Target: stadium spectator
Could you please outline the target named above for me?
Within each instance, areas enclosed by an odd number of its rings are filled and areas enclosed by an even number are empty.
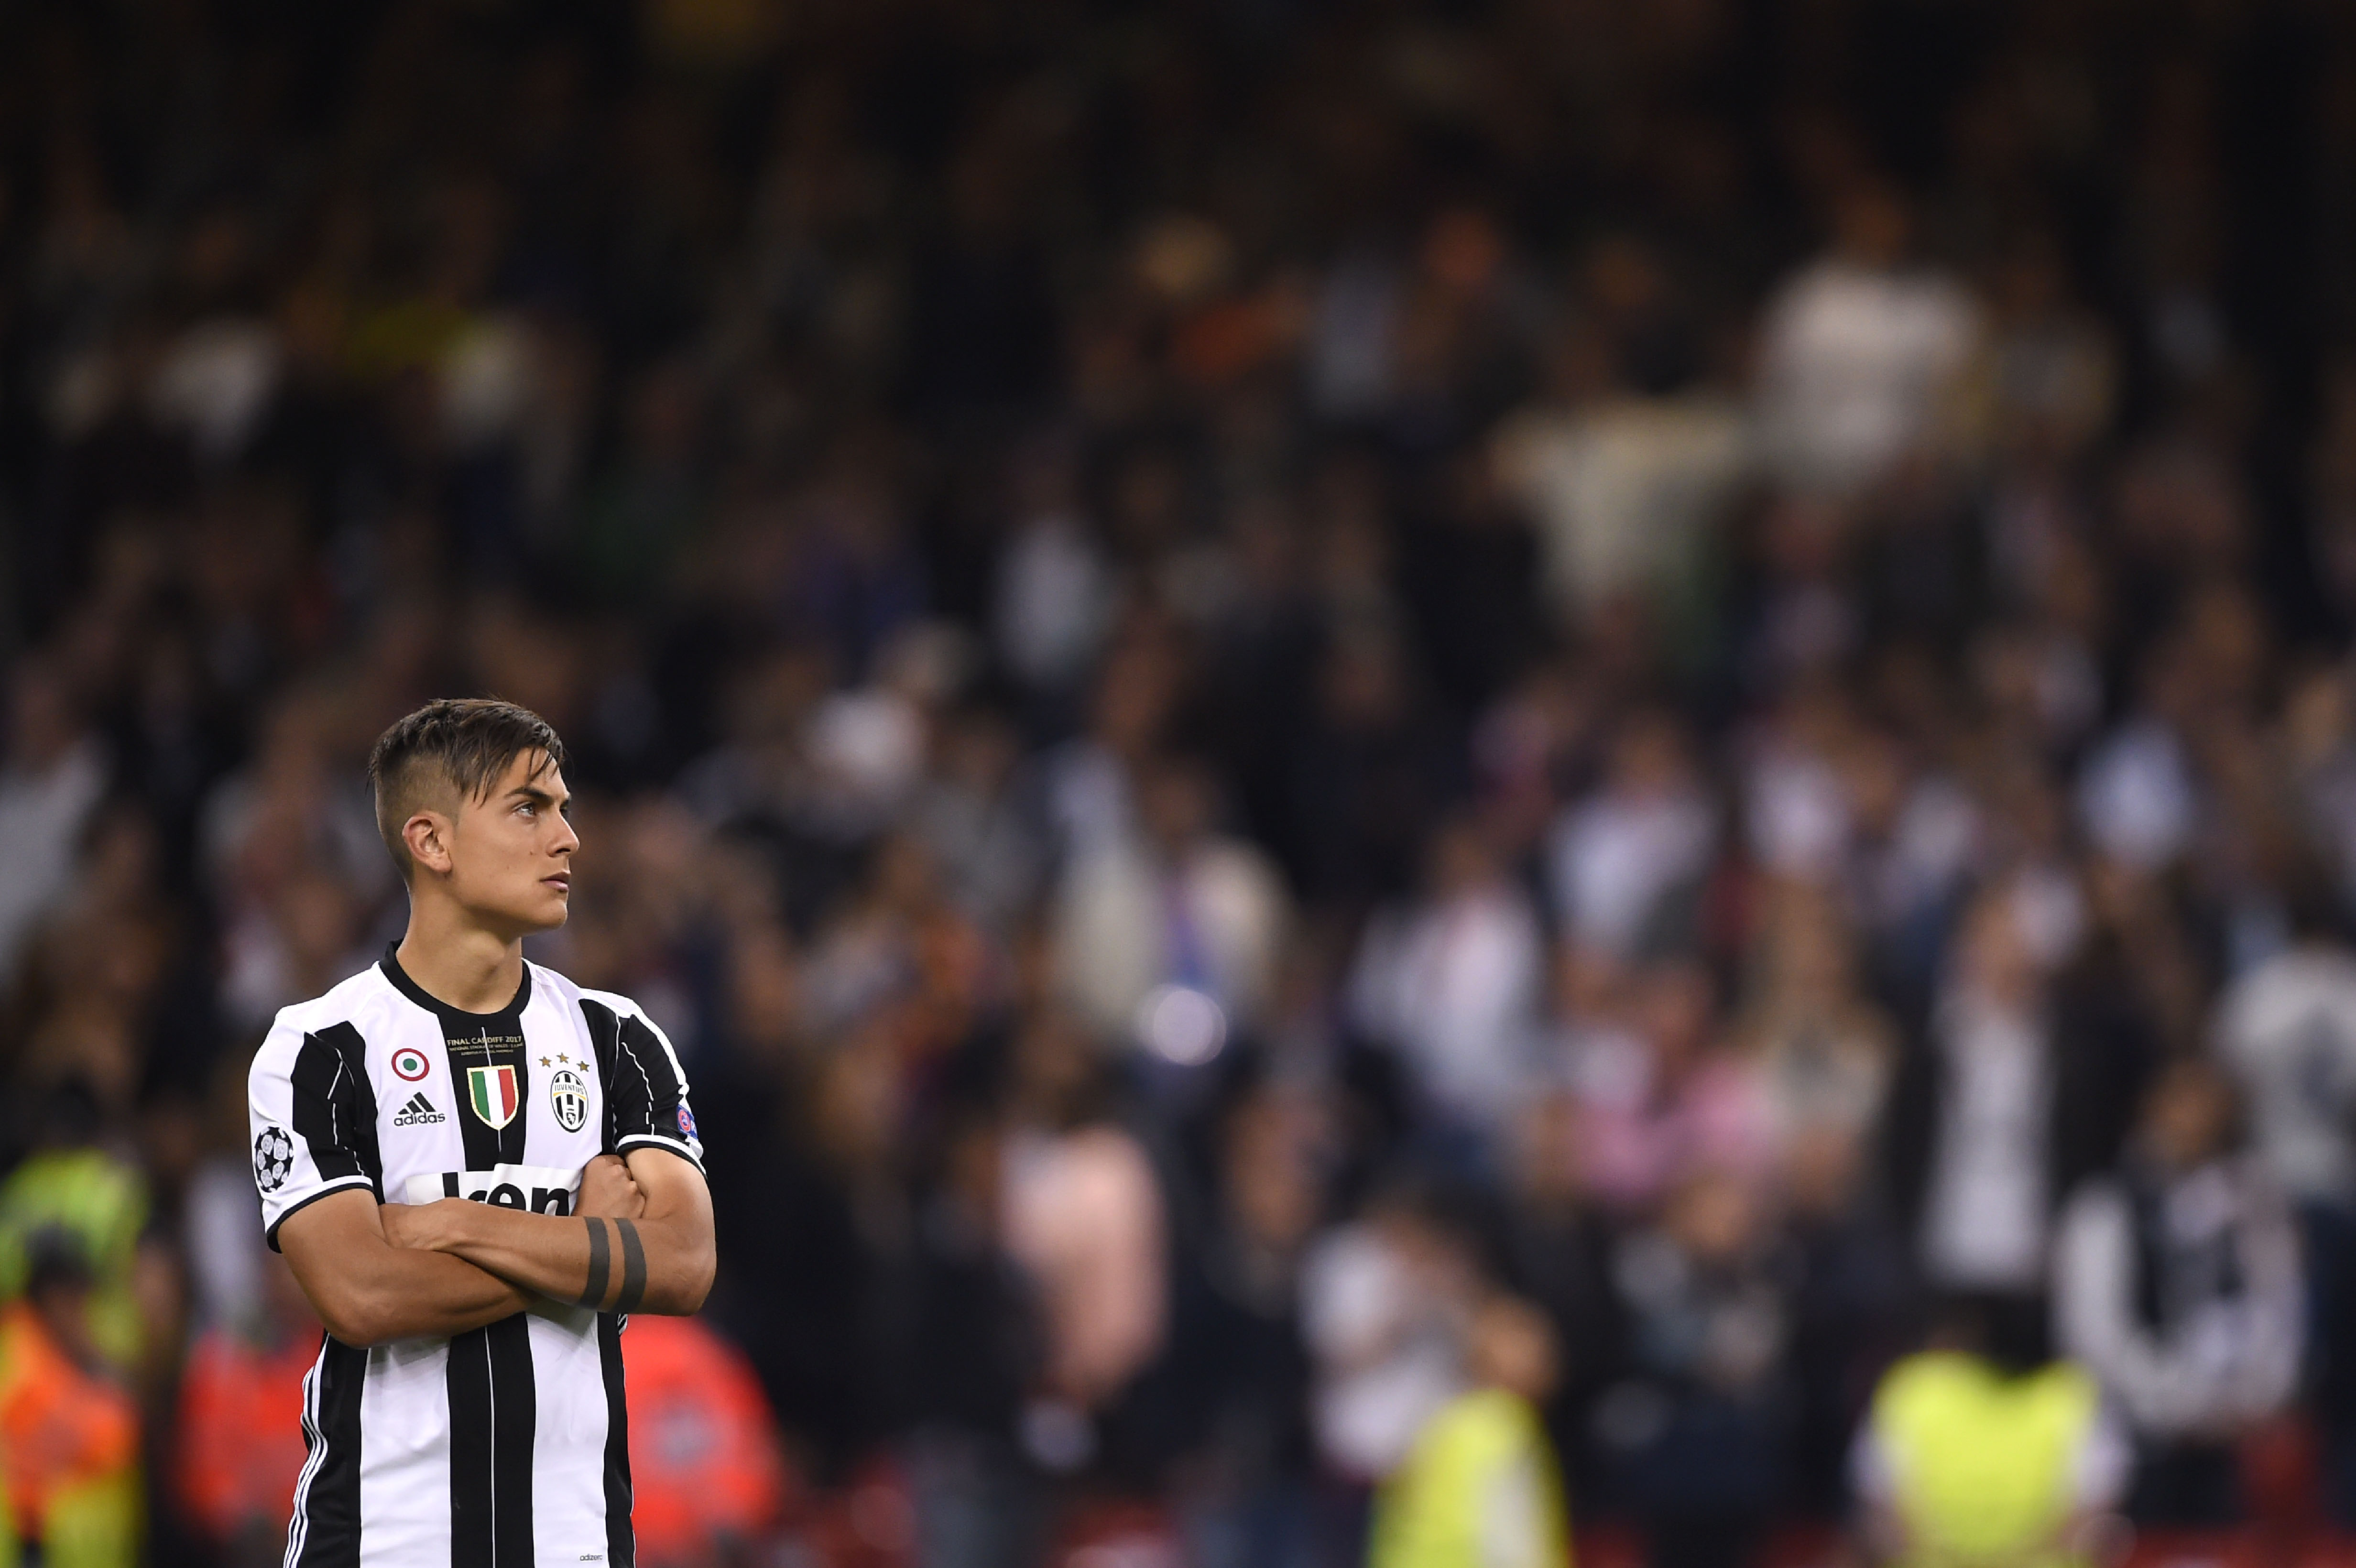
[[[2356,1151],[2343,1107],[2356,1095],[2356,956],[2349,953],[2339,903],[2309,882],[2300,882],[2287,899],[2293,939],[2281,952],[2245,971],[2219,998],[2213,1022],[2217,1059],[2234,1076],[2248,1117],[2253,1154],[2295,1209],[2308,1284],[2305,1331],[2315,1405],[2330,1455],[2329,1492],[2337,1518],[2356,1520],[2356,1339],[2347,1307],[2356,1299]]]
[[[1601,1499],[1603,1483],[1593,1464],[1593,1414],[1597,1400],[1620,1377],[1628,1329],[1611,1275],[1612,1226],[1588,1192],[1580,1153],[1581,1112],[1576,1094],[1558,1085],[1534,1094],[1517,1112],[1514,1126],[1500,1273],[1507,1283],[1546,1317],[1555,1345],[1556,1387],[1541,1407],[1564,1470],[1566,1489],[1575,1503]]]
[[[1535,1064],[1537,1010],[1544,981],[1545,955],[1536,913],[1525,891],[1507,876],[1480,824],[1465,818],[1445,826],[1432,837],[1424,895],[1408,905],[1378,913],[1371,923],[1349,990],[1356,1026],[1395,1051],[1419,1093],[1420,1109],[1434,1136],[1452,1143],[1458,1158],[1485,1159],[1488,1142],[1526,1089]]]
[[[2057,1241],[2054,1300],[2059,1345],[2101,1382],[2137,1447],[2128,1512],[2141,1524],[2219,1526],[2241,1517],[2238,1439],[2279,1411],[2291,1392],[2300,1360],[2304,1290],[2290,1212],[2268,1175],[2237,1150],[2233,1093],[2213,1063],[2191,1058],[2167,1068],[2147,1095],[2136,1138],[2118,1173],[2086,1185],[2071,1201]]]
[[[140,1168],[103,1147],[99,1108],[84,1085],[71,1081],[55,1087],[38,1105],[39,1142],[0,1185],[0,1295],[15,1299],[28,1290],[42,1238],[66,1237],[72,1248],[72,1268],[64,1275],[73,1285],[72,1315],[78,1332],[113,1371],[124,1375],[142,1368],[151,1324],[136,1285],[152,1200],[146,1178]]]
[[[1837,198],[1833,248],[1789,280],[1768,304],[1762,325],[1760,416],[1767,457],[1785,484],[1804,491],[1850,494],[1883,479],[1906,460],[1955,456],[1963,428],[1965,381],[1981,347],[1982,310],[1961,283],[1912,258],[1913,219],[1901,193],[1874,180],[1860,180]]]
[[[1895,1561],[1955,1556],[1979,1560],[2098,1553],[2106,1545],[2106,1519],[2126,1491],[2132,1458],[2127,1441],[2103,1410],[2097,1386],[2083,1369],[2045,1356],[2046,1335],[2034,1308],[2016,1299],[1956,1297],[1938,1307],[1928,1348],[1896,1363],[1879,1384],[1855,1454],[1856,1487],[1877,1552]]]
[[[1716,1039],[1716,980],[1707,966],[1691,958],[1653,965],[1627,982],[1617,1021],[1588,1039],[1573,1066],[1585,1112],[1582,1139],[1586,1185],[1624,1220],[1642,1218],[1688,1177],[1703,1170],[1752,1179],[1766,1174],[1774,1158],[1770,1105],[1759,1072]]]
[[[1301,1316],[1301,1266],[1322,1211],[1322,1177],[1331,1157],[1332,1131],[1315,1101],[1292,1085],[1269,1081],[1250,1088],[1224,1115],[1219,1147],[1219,1207],[1202,1253],[1205,1284],[1199,1322],[1184,1334],[1178,1364],[1190,1383],[1203,1432],[1196,1474],[1187,1488],[1187,1540],[1199,1561],[1217,1568],[1299,1568],[1316,1560],[1318,1545],[1314,1514],[1315,1456],[1309,1418],[1311,1364]]]
[[[1248,1030],[1261,1022],[1288,913],[1275,870],[1262,852],[1215,829],[1214,784],[1202,763],[1182,757],[1150,761],[1133,779],[1139,832],[1107,838],[1071,857],[1057,902],[1057,965],[1073,1002],[1106,1038],[1131,1041],[1164,1061],[1182,1067],[1200,1066],[1219,1051],[1230,1030]]]
[[[1017,1029],[1009,1075],[1000,1220],[1008,1255],[1026,1273],[1037,1296],[1044,1337],[1037,1384],[1023,1417],[1023,1435],[1033,1458],[1049,1470],[1073,1472],[1103,1456],[1116,1466],[1128,1456],[1104,1453],[1102,1424],[1162,1349],[1168,1330],[1168,1218],[1159,1177],[1139,1138],[1114,1117],[1107,1099],[1107,1071],[1097,1041],[1079,1020],[1053,1008],[1042,1009]]]
[[[1475,1563],[1498,1568],[1538,1568],[1565,1561],[1570,1550],[1560,1476],[1536,1407],[1550,1392],[1556,1371],[1549,1331],[1544,1317],[1526,1304],[1502,1297],[1483,1304],[1468,1330],[1467,1362],[1472,1387],[1430,1417],[1399,1470],[1386,1483],[1378,1501],[1367,1561],[1372,1568],[1409,1568]]]
[[[18,1554],[77,1568],[128,1568],[139,1560],[141,1530],[137,1471],[140,1422],[136,1405],[110,1372],[91,1320],[93,1276],[79,1239],[53,1227],[29,1238],[22,1294],[0,1318],[0,1466],[5,1467],[9,1531]]]
[[[2070,1125],[2057,1106],[2060,1072],[2044,979],[2029,947],[2015,899],[1999,891],[1981,893],[1963,917],[1952,954],[1953,969],[1936,1008],[1933,1055],[1917,1072],[1925,1091],[1922,1127],[1908,1127],[1898,1157],[1922,1172],[1903,1177],[1919,1195],[1916,1236],[1922,1275],[1933,1288],[2040,1298],[2045,1286],[2051,1220],[2067,1174],[2056,1168],[2060,1130]]]
[[[626,1365],[631,1403],[630,1474],[637,1555],[652,1568],[706,1568],[744,1562],[771,1532],[787,1499],[787,1473],[766,1402],[744,1357],[696,1320],[643,1316],[634,1317]]]
[[[176,1484],[190,1520],[227,1562],[244,1568],[282,1559],[297,1477],[305,1458],[304,1380],[317,1354],[320,1325],[282,1260],[273,1253],[263,1267],[261,1300],[242,1322],[218,1322],[199,1333],[188,1354],[179,1391],[176,1427]]]
[[[1690,1568],[1746,1558],[1782,1494],[1792,1411],[1788,1360],[1794,1304],[1762,1197],[1729,1171],[1702,1168],[1667,1194],[1658,1221],[1628,1232],[1612,1259],[1612,1276],[1630,1330],[1625,1378],[1605,1394],[1595,1413],[1617,1498],[1643,1522],[1652,1562],[1666,1568]]]
[[[1691,924],[1692,908],[1716,845],[1718,827],[1714,808],[1690,767],[1687,739],[1671,715],[1655,712],[1633,715],[1614,737],[1605,782],[1592,795],[1566,810],[1552,829],[1550,866],[1556,906],[1572,940],[1595,955],[1622,961],[1676,944],[1678,927]]]
[[[1303,1264],[1301,1320],[1316,1374],[1310,1404],[1322,1461],[1363,1502],[1365,1491],[1391,1475],[1407,1456],[1424,1424],[1463,1388],[1462,1339],[1478,1284],[1466,1239],[1429,1183],[1402,1177],[1371,1196],[1362,1215],[1320,1236]]]
[[[106,787],[107,763],[97,738],[90,732],[60,671],[29,660],[13,671],[6,761],[0,768],[0,854],[13,869],[0,899],[0,981],[13,981],[23,952],[42,919],[68,891],[74,869],[74,854],[81,825],[97,805]]]

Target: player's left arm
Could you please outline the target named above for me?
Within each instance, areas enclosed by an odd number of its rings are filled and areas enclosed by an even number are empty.
[[[712,1210],[705,1175],[694,1162],[658,1146],[640,1146],[623,1156],[644,1200],[645,1212],[636,1224],[645,1258],[646,1281],[642,1307],[613,1308],[683,1316],[698,1311],[711,1289],[717,1264]],[[616,1270],[625,1276],[614,1285],[618,1296],[635,1292],[629,1239],[623,1235],[617,1247]]]
[[[556,1300],[605,1310],[687,1316],[699,1309],[711,1287],[716,1259],[709,1190],[702,1173],[692,1162],[659,1147],[642,1147],[628,1151],[624,1189],[584,1179],[580,1215],[557,1217],[448,1199],[412,1208],[390,1205],[385,1210],[387,1233],[400,1244],[455,1255],[520,1288]],[[597,1163],[611,1169],[611,1156]]]
[[[584,1173],[580,1215],[565,1217],[524,1212],[466,1200],[444,1200],[407,1211],[418,1239],[408,1243],[450,1253],[520,1288],[602,1311],[684,1316],[699,1311],[712,1286],[716,1263],[712,1211],[705,1177],[695,1162],[659,1145],[640,1145],[618,1157],[599,1157],[594,1183]]]

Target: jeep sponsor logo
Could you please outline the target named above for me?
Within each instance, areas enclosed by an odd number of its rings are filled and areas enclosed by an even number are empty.
[[[422,1204],[447,1198],[457,1198],[519,1211],[569,1216],[581,1176],[578,1170],[504,1164],[487,1171],[448,1171],[413,1175],[408,1179],[403,1194],[409,1203]]]

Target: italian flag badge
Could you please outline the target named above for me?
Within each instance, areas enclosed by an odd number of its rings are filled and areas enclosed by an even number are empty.
[[[469,1067],[466,1072],[469,1103],[477,1118],[494,1129],[502,1128],[513,1119],[522,1103],[516,1067],[509,1065]]]

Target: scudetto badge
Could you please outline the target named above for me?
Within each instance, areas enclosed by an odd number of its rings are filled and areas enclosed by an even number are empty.
[[[517,1070],[509,1064],[466,1068],[468,1104],[479,1120],[494,1129],[505,1128],[520,1108],[520,1087]]]
[[[559,1068],[552,1077],[549,1090],[552,1110],[558,1125],[568,1133],[580,1131],[586,1122],[589,1113],[589,1097],[584,1081],[573,1072]]]

